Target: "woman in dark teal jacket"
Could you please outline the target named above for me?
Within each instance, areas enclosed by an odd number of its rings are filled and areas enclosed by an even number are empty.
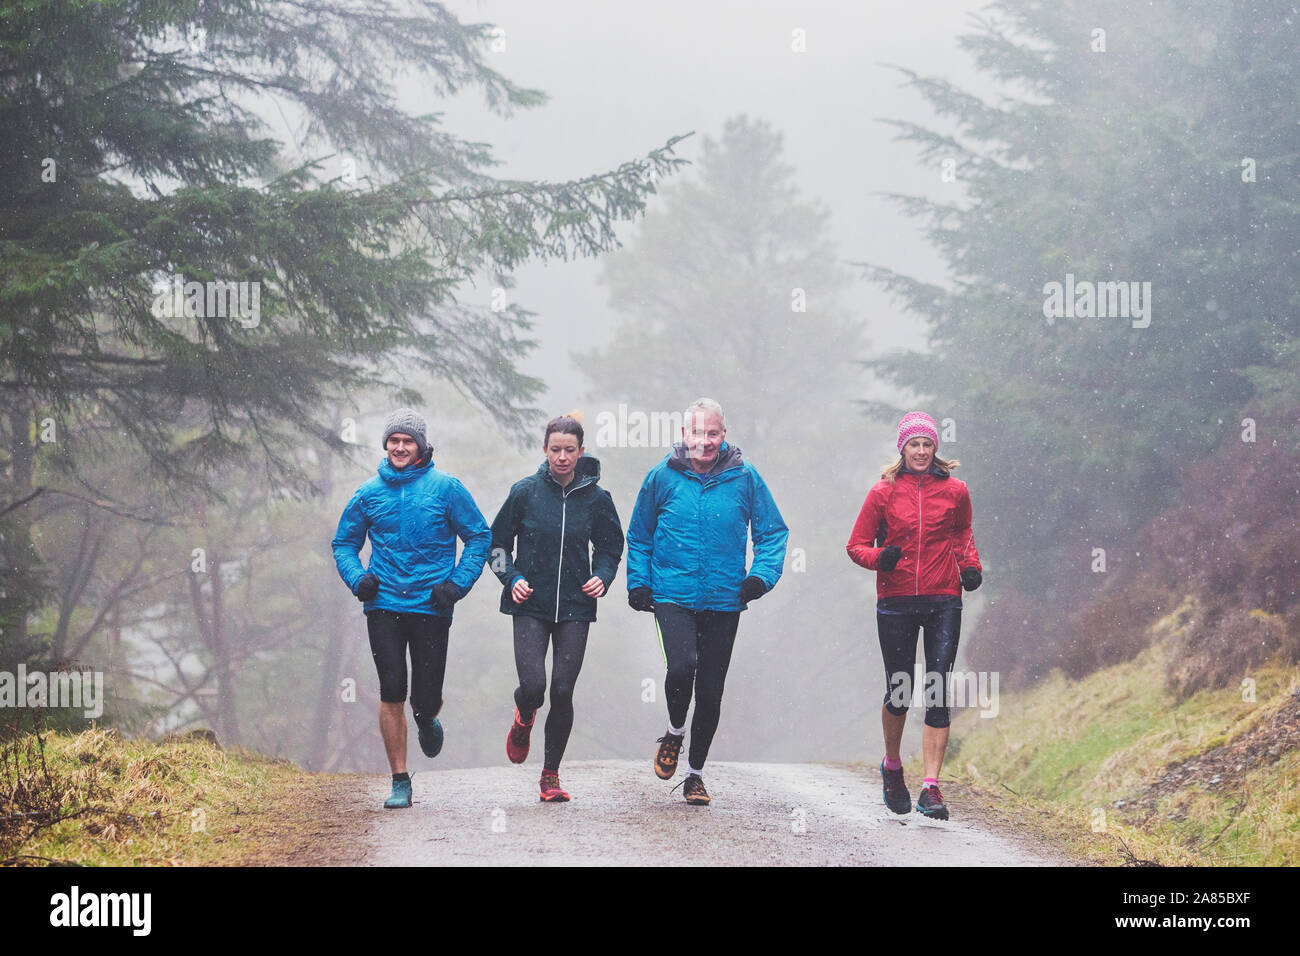
[[[521,764],[528,754],[531,729],[546,692],[545,660],[548,644],[553,645],[551,705],[546,724],[544,765],[540,781],[541,801],[566,802],[570,796],[559,786],[558,769],[573,724],[573,689],[583,661],[589,625],[596,619],[596,602],[612,585],[623,550],[623,532],[611,495],[597,485],[601,470],[597,459],[583,456],[583,428],[574,418],[560,416],[547,425],[543,447],[546,460],[534,474],[515,483],[492,525],[490,566],[503,585],[500,611],[513,617],[515,658],[520,683],[514,694],[516,709],[506,743],[508,759]]]

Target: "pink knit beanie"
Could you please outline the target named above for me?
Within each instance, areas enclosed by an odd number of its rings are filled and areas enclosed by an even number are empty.
[[[897,450],[901,453],[903,448],[910,439],[917,437],[928,437],[935,443],[936,449],[939,444],[936,422],[928,415],[920,411],[907,413],[898,424],[898,431]]]

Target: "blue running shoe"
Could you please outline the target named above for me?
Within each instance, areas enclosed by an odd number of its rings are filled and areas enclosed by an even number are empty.
[[[419,744],[424,754],[430,758],[437,757],[442,748],[444,740],[444,732],[440,722],[436,717],[428,718],[417,716],[416,721]]]
[[[392,791],[389,797],[385,800],[384,805],[385,809],[410,808],[412,800],[412,782],[408,779],[403,781],[394,781],[392,785]]]

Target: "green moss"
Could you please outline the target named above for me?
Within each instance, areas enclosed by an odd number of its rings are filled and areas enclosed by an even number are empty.
[[[945,776],[1049,803],[1055,810],[1081,822],[1104,818],[1104,830],[1142,847],[1138,855],[1166,862],[1255,865],[1294,865],[1300,862],[1300,792],[1297,788],[1300,751],[1285,752],[1277,763],[1244,771],[1213,791],[1196,784],[1160,799],[1151,812],[1132,805],[1171,765],[1233,742],[1271,716],[1300,682],[1300,671],[1275,661],[1248,675],[1254,682],[1254,701],[1244,700],[1242,686],[1201,691],[1180,702],[1164,688],[1168,645],[1182,619],[1177,611],[1153,627],[1155,642],[1133,660],[1070,682],[1058,672],[1024,693],[1001,695],[998,717],[984,718],[969,710],[953,720],[953,740],[960,743],[945,767]]]

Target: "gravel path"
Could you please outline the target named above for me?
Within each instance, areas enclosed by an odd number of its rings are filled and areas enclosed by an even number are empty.
[[[646,761],[577,761],[563,765],[562,781],[574,798],[567,804],[542,804],[536,796],[537,769],[534,764],[415,774],[413,807],[402,811],[381,809],[389,787],[386,778],[368,778],[364,863],[372,865],[920,865],[1069,865],[1059,851],[1033,843],[1032,838],[980,824],[977,811],[962,817],[961,794],[944,792],[956,819],[936,822],[914,813],[896,817],[881,804],[878,771],[838,765],[710,762],[705,779],[714,802],[707,808],[689,806],[671,787],[683,778],[659,782]]]

